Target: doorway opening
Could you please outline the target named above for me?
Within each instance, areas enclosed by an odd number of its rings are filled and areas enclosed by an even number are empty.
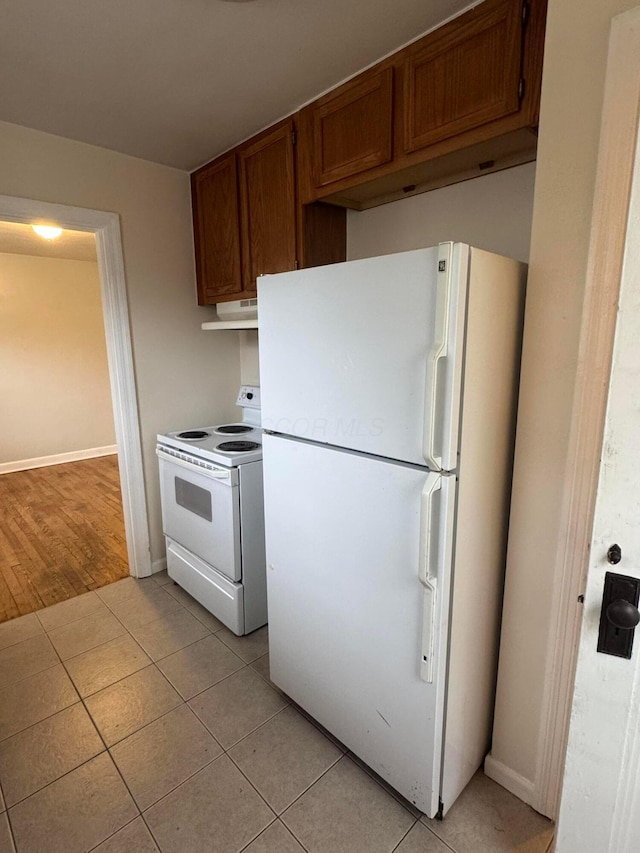
[[[0,315],[0,348],[5,369],[0,376],[0,398],[2,402],[2,440],[0,444],[0,552],[0,623],[110,583],[129,574],[97,260],[94,233],[68,230],[38,233],[30,225],[0,221],[0,285],[3,305]]]
[[[0,449],[0,493],[5,511],[0,527],[0,623],[110,583],[129,574],[139,577],[151,574],[148,528],[127,303],[118,215],[0,196],[0,277],[7,334],[3,334],[4,362],[12,367],[5,379],[3,439]],[[45,223],[63,230],[56,239],[48,240],[33,234],[32,224]]]

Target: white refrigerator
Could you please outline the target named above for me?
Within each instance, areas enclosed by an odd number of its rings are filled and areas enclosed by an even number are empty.
[[[480,765],[490,745],[508,518],[526,267],[518,262],[458,243],[444,243],[437,247],[260,278],[258,290],[268,596],[271,680],[387,782],[429,816],[444,815]]]

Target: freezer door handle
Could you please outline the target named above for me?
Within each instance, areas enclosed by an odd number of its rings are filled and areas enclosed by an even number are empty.
[[[435,644],[435,618],[437,591],[437,574],[434,568],[434,560],[437,556],[438,540],[434,496],[442,488],[442,479],[439,474],[430,473],[422,490],[420,508],[420,533],[418,577],[423,587],[423,607],[420,673],[422,679],[430,684],[433,680],[433,663]]]
[[[425,394],[425,411],[423,429],[423,456],[430,469],[443,470],[442,447],[437,453],[437,446],[442,444],[443,436],[438,434],[441,430],[443,418],[438,405],[440,396],[439,389],[441,378],[441,372],[448,354],[449,346],[449,322],[451,291],[450,283],[453,243],[440,243],[439,250],[434,342],[428,357]]]

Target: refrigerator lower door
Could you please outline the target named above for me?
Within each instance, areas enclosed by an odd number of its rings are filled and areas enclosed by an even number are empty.
[[[263,443],[271,679],[386,781],[431,818],[439,810],[455,488],[455,478],[400,464],[266,434]]]
[[[446,243],[438,247],[262,277],[258,285],[260,328],[260,367],[263,428],[279,433],[447,471],[457,466],[458,440],[469,249],[466,245]]]

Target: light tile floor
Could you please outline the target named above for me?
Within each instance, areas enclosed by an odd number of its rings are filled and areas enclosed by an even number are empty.
[[[337,742],[300,712],[269,681],[267,628],[238,639],[164,574],[140,581],[129,578],[0,626],[0,853],[159,853],[452,853],[546,853],[551,837],[551,824],[479,772],[442,823],[428,820],[376,778]]]

